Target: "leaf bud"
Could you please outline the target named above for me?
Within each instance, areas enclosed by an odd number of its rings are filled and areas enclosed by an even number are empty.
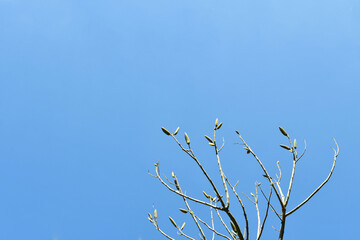
[[[174,183],[178,191],[179,190],[180,192],[180,187],[177,180],[175,178]]]
[[[211,143],[213,143],[213,141],[209,136],[205,135],[205,138]]]
[[[279,129],[284,136],[288,136],[287,132],[281,127],[279,127]]]
[[[177,135],[178,132],[180,128],[179,126],[175,131],[173,135]]]
[[[180,208],[178,209],[183,213],[188,213],[188,210]]]
[[[169,216],[169,219],[174,226],[176,229],[177,227],[177,226],[174,220]]]
[[[154,209],[154,217],[156,220],[157,216],[157,211],[158,210]]]
[[[163,127],[161,127],[162,131],[167,135],[171,135],[171,134],[168,130]]]
[[[288,146],[280,144],[282,145],[279,146],[287,150],[291,150],[292,149]]]
[[[211,198],[210,194],[209,196],[204,190],[203,192],[204,196],[209,199]]]
[[[190,144],[190,140],[186,132],[184,134],[185,140],[188,145]]]
[[[184,222],[181,227],[180,230],[183,230],[185,226],[186,223]]]

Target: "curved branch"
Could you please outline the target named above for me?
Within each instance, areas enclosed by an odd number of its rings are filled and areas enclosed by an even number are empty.
[[[288,216],[293,213],[301,207],[307,202],[323,187],[329,180],[332,175],[332,174],[334,170],[337,158],[339,154],[339,147],[335,139],[333,139],[336,145],[336,151],[333,147],[334,153],[334,159],[332,167],[328,176],[324,181],[312,194],[296,207],[292,210],[287,213],[286,212],[286,216]]]
[[[297,158],[296,161],[297,162],[298,161],[302,158],[306,151],[307,147],[306,140],[304,140],[304,143],[305,145],[303,153],[300,155],[301,156]]]

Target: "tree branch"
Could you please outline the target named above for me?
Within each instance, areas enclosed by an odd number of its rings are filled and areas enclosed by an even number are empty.
[[[168,184],[166,184],[160,176],[159,173],[159,163],[158,163],[154,165],[156,165],[156,175],[153,175],[149,173],[148,174],[160,180],[161,183],[165,186],[171,191],[177,194],[190,200],[207,206],[212,207],[219,210],[223,210],[223,208],[211,205],[208,203],[201,200],[196,199],[179,192],[178,190],[175,190],[171,188]]]

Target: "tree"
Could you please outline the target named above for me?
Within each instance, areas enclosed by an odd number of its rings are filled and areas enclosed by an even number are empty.
[[[221,195],[220,188],[216,185],[195,154],[191,147],[190,140],[186,132],[184,135],[186,145],[181,144],[176,137],[179,131],[179,126],[174,133],[170,133],[166,128],[162,127],[162,131],[167,135],[172,137],[178,145],[198,166],[213,190],[213,196],[203,191],[206,201],[201,200],[188,195],[183,190],[176,175],[172,171],[172,181],[165,177],[166,181],[161,177],[159,163],[155,163],[155,174],[148,173],[160,181],[167,189],[181,197],[185,203],[186,209],[179,209],[181,212],[190,214],[199,233],[201,239],[209,239],[206,234],[204,229],[212,235],[211,239],[215,239],[216,236],[230,240],[234,239],[249,240],[249,224],[247,212],[243,203],[236,189],[237,183],[232,185],[223,170],[221,164],[220,153],[224,146],[224,138],[220,147],[219,147],[216,140],[217,131],[221,128],[222,124],[216,119],[214,128],[213,139],[205,134],[205,138],[214,149],[222,184],[222,190],[226,196]],[[282,240],[284,236],[286,220],[291,214],[298,210],[312,198],[329,180],[334,170],[337,158],[339,154],[339,146],[334,138],[336,149],[332,148],[334,152],[333,164],[329,174],[325,180],[304,200],[293,209],[288,209],[288,204],[293,186],[294,177],[297,163],[304,155],[306,151],[306,141],[304,141],[304,150],[298,156],[296,139],[292,140],[287,132],[281,127],[279,127],[281,134],[288,139],[290,145],[279,145],[285,150],[290,152],[292,157],[292,167],[287,192],[284,192],[281,186],[282,174],[279,161],[276,162],[278,168],[279,174],[276,174],[275,178],[271,176],[257,155],[246,142],[239,132],[235,131],[241,141],[239,144],[242,145],[247,154],[251,154],[259,165],[264,177],[269,184],[270,191],[267,195],[262,188],[261,183],[255,182],[255,194],[251,193],[251,197],[244,195],[255,205],[257,216],[257,229],[256,240],[260,239],[269,213],[270,208],[280,221],[279,235],[278,239]],[[211,224],[203,220],[190,208],[189,202],[194,202],[210,208],[211,218]],[[243,215],[243,220],[236,219],[230,207],[230,189],[240,205]],[[153,205],[153,215],[148,212],[148,219],[162,235],[169,239],[174,239],[162,230],[158,223],[157,211]],[[184,233],[185,221],[180,227],[173,218],[169,217],[170,222],[177,230],[179,235],[189,239],[196,239]],[[265,199],[266,205],[266,211],[262,220],[260,216],[259,203],[259,191]],[[214,216],[213,211],[218,216],[226,233],[221,233],[214,225]],[[221,214],[225,214],[229,219],[230,224],[227,224]],[[240,223],[244,225],[244,231],[241,231]],[[278,207],[273,204],[274,201],[278,202]],[[275,200],[272,200],[272,195],[275,195]]]

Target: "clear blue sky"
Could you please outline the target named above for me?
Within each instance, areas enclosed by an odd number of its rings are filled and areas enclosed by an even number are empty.
[[[191,230],[190,217],[177,212],[184,204],[146,173],[153,170],[153,163],[160,160],[162,172],[169,176],[174,170],[189,194],[201,197],[201,191],[209,189],[196,167],[159,128],[164,126],[172,130],[181,125],[179,137],[186,131],[192,140],[193,147],[211,174],[218,180],[214,155],[202,135],[210,134],[216,116],[224,123],[219,135],[225,136],[226,144],[222,155],[224,169],[233,181],[240,179],[239,191],[249,194],[256,180],[263,181],[260,170],[254,161],[233,143],[238,141],[234,130],[239,130],[274,175],[276,160],[281,161],[284,173],[290,164],[289,155],[277,146],[286,142],[277,129],[280,125],[299,140],[299,147],[303,148],[302,139],[307,139],[308,153],[299,164],[290,206],[295,206],[325,179],[332,164],[332,137],[336,138],[341,148],[337,166],[332,179],[308,204],[288,219],[286,239],[322,239],[351,239],[358,234],[360,163],[359,154],[360,86],[360,3],[354,0],[284,1],[232,0],[228,1],[198,0],[172,0],[86,1],[52,0],[42,1],[0,0],[0,240],[34,239],[39,240],[116,240],[145,240],[162,239],[146,218],[154,202],[159,212],[159,222],[164,230],[173,236],[177,235],[167,218],[170,214],[177,222],[188,221],[187,229]],[[272,216],[264,234],[264,239],[276,239],[272,226],[279,227]],[[249,214],[255,216],[255,208],[244,198]],[[207,217],[208,211],[199,211]],[[250,222],[256,224],[253,216]]]

